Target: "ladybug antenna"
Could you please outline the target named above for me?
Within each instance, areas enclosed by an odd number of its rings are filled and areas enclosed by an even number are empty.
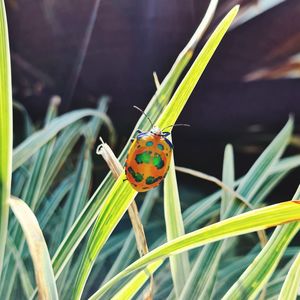
[[[187,127],[191,127],[191,125],[189,124],[173,124],[175,125],[171,125],[166,127],[162,129],[162,131],[163,133],[165,129],[172,127],[183,126]]]
[[[144,114],[151,124],[152,127],[154,127],[154,124],[153,123],[147,114],[140,108],[136,106],[133,106],[134,108],[138,110],[143,114]]]

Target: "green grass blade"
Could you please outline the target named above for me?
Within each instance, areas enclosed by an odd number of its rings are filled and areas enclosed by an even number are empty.
[[[81,121],[78,121],[73,124],[69,125],[67,128],[63,129],[60,135],[56,138],[56,142],[48,165],[47,171],[44,177],[43,184],[41,190],[41,198],[44,198],[52,185],[56,177],[59,173],[74,147],[77,142],[81,136],[80,132],[84,125]]]
[[[77,213],[80,206],[80,202],[86,200],[87,196],[87,191],[86,187],[89,187],[91,178],[92,164],[90,149],[87,145],[84,145],[81,152],[77,166],[74,179],[76,183],[73,187],[69,195],[64,208],[64,218],[61,230],[62,237],[64,237],[74,222]]]
[[[74,184],[74,174],[73,174],[63,180],[53,192],[49,197],[42,208],[38,211],[37,215],[39,222],[41,228],[44,229],[49,221],[64,198],[70,191],[72,187]]]
[[[200,224],[212,218],[211,213],[210,214],[211,207],[209,210],[205,209],[206,205],[204,205],[202,210],[199,209],[199,212],[197,216],[194,218],[198,220],[198,223],[196,224]],[[137,274],[131,281],[133,285],[137,288],[132,291],[133,295],[136,293],[136,289],[138,289],[137,283],[134,283],[135,279],[138,282],[140,282],[140,289],[144,283],[144,281],[140,281],[141,279],[142,278],[138,275]],[[152,269],[152,264],[150,264],[146,272],[148,275],[149,276],[150,274],[149,269],[153,270],[154,273],[156,270],[157,269]],[[162,241],[166,240],[163,238],[164,239],[160,239],[154,243],[157,245],[161,245]],[[214,212],[218,213],[219,209],[215,209],[211,211],[216,215]],[[158,290],[159,288],[157,285],[159,281],[157,279],[155,287],[156,286]],[[98,299],[97,294],[94,295],[95,298],[90,298],[93,299]],[[146,278],[147,277],[143,276],[144,279],[142,280],[146,280]],[[130,294],[130,290],[125,293]],[[210,202],[210,199],[211,198],[206,199],[209,200],[208,202]],[[212,206],[209,203],[208,204],[208,206]],[[161,265],[163,262],[164,261],[161,261]],[[185,224],[185,220],[184,218],[184,222]],[[103,255],[102,253],[101,257]],[[155,264],[157,263],[152,263]],[[157,268],[159,267],[158,265]]]
[[[219,222],[190,233],[171,241],[153,250],[133,263],[107,283],[97,292],[98,297],[102,296],[115,284],[133,272],[145,267],[149,264],[160,259],[163,259],[171,255],[177,254],[223,239],[261,230],[285,223],[291,222],[299,219],[300,207],[300,201],[289,201],[255,210],[254,210]]]
[[[266,245],[258,255],[255,260],[240,277],[237,282],[233,285],[223,298],[230,300],[239,299],[244,296],[248,299],[255,299],[255,298],[272,275],[289,243],[299,230],[299,222],[294,222],[292,223],[277,227]],[[300,185],[293,199],[295,200],[300,198]]]
[[[103,120],[101,118],[93,117],[88,123],[84,132],[89,139],[88,142],[90,145],[94,145],[97,139],[97,134],[98,136],[99,131],[103,124]],[[109,97],[105,96],[104,96],[99,99],[97,110],[102,113],[107,114],[108,106],[110,99]],[[116,135],[114,127],[113,128],[112,123],[110,128],[108,128],[110,134],[109,135],[109,142],[113,145],[115,144],[116,140]]]
[[[219,1],[217,0],[211,0],[208,7],[206,12],[198,27],[195,32],[193,36],[189,42],[186,47],[188,52],[195,49],[199,41],[203,36],[211,22],[213,18]]]
[[[14,172],[12,179],[11,190],[11,194],[18,197],[21,197],[22,192],[28,179],[30,174],[26,167],[24,166],[23,166],[18,169],[18,170]]]
[[[58,276],[64,267],[67,261],[87,232],[91,225],[95,220],[99,211],[99,208],[106,197],[108,192],[112,187],[114,180],[111,175],[108,175],[101,184],[85,207],[81,215],[77,219],[74,225],[57,251],[53,259],[53,266],[56,276]],[[186,66],[191,59],[194,48],[189,48],[186,47],[179,55],[170,71],[158,89],[146,108],[145,111],[152,120],[156,121],[167,103],[177,81]],[[136,133],[136,129],[149,130],[149,123],[146,117],[142,115],[136,125],[127,143],[119,157],[119,161],[124,162],[126,156],[131,143],[130,140]],[[194,35],[192,39],[195,41],[197,40],[197,35]],[[193,47],[196,45],[193,42]]]
[[[292,132],[293,128],[293,120],[291,117],[286,124],[270,144],[264,151],[256,161],[247,173],[243,178],[237,190],[238,193],[247,199],[251,201],[256,192],[262,187],[264,182],[270,174],[272,169],[276,164],[287,146],[291,137]],[[241,204],[240,202],[234,201],[228,209],[226,213],[226,217],[234,215],[241,212],[245,209],[245,205]],[[252,204],[256,205],[257,201],[254,199]]]
[[[129,265],[132,260],[137,252],[135,236],[132,229],[128,237],[125,241],[123,246],[120,252],[105,278],[104,281],[105,282],[109,280],[119,272]],[[145,224],[147,223],[152,209],[156,199],[158,198],[158,189],[155,189],[148,192],[144,200],[143,199],[143,204],[139,212],[142,223]]]
[[[45,144],[59,133],[62,129],[75,122],[85,117],[91,116],[95,115],[101,117],[111,128],[110,121],[106,115],[92,109],[84,109],[76,111],[70,112],[56,118],[45,128],[36,132],[15,148],[13,152],[13,170],[15,170],[19,167]]]
[[[30,117],[27,111],[24,106],[20,103],[15,101],[13,101],[13,108],[18,110],[18,111],[22,113],[24,120],[24,129],[25,137],[26,137],[30,136],[33,132],[34,130],[34,126]]]
[[[124,172],[113,187],[107,198],[101,207],[99,215],[90,237],[82,262],[75,285],[73,295],[74,299],[80,299],[87,279],[97,256],[111,233],[130,204],[136,194],[128,183],[124,182],[120,184],[120,180],[124,180]],[[234,7],[220,23],[211,36],[205,45],[181,83],[161,116],[155,124],[162,128],[175,123],[177,119],[199,79],[204,70],[229,27],[238,11],[238,7]],[[114,211],[113,217],[108,218],[108,212]],[[114,189],[118,185],[118,191]],[[120,202],[123,202],[121,206]]]
[[[51,140],[38,151],[36,158],[33,164],[29,179],[23,191],[22,198],[29,205],[34,212],[40,200],[40,192],[44,176],[47,169],[48,164],[49,160],[54,144],[54,140]],[[12,293],[17,272],[17,268],[14,264],[13,260],[9,260],[10,271],[5,273],[5,277],[9,280],[9,284],[5,286],[4,294],[9,298]],[[45,126],[56,116],[59,102],[59,98],[53,97],[50,102],[50,104],[46,115]],[[14,232],[12,236],[19,251],[22,252],[24,247],[25,241],[22,234],[21,228],[17,226],[14,226]]]
[[[77,247],[97,217],[97,213],[99,212],[99,209],[103,203],[103,198],[107,195],[116,180],[109,173],[102,182],[96,191],[74,223],[72,227],[57,250],[52,260],[53,264],[53,267],[55,274],[56,279],[60,274],[70,258],[75,251]]]
[[[208,299],[212,293],[216,277],[218,267],[222,252],[222,241],[204,246],[193,265],[193,268],[181,294],[179,299],[192,299],[196,298],[203,299]],[[233,189],[234,187],[234,171],[233,150],[231,145],[227,145],[225,149],[223,167],[223,176],[222,181],[228,186]],[[220,219],[224,219],[224,215],[234,198],[233,194],[222,189]]]
[[[10,194],[12,159],[12,103],[11,76],[10,61],[9,42],[7,24],[4,1],[1,1],[0,6],[0,150],[0,224],[0,237],[1,241],[0,246],[0,277],[1,277],[7,232],[9,207],[8,202]]]
[[[294,262],[289,271],[281,290],[278,300],[283,300],[288,299],[290,300],[297,299],[297,295],[300,283],[300,254],[298,254]]]
[[[257,203],[261,203],[264,198],[281,179],[291,171],[296,168],[300,167],[300,155],[290,156],[292,157],[283,158],[271,168],[269,177],[268,177],[263,186],[261,186],[253,198]],[[183,213],[185,225],[187,227],[193,226],[198,219],[200,214],[204,211],[206,211],[220,199],[222,191],[218,191],[208,196],[204,199],[202,199],[189,207]],[[235,182],[234,186],[238,186],[244,177],[244,176]]]
[[[228,287],[232,286],[236,281],[240,275],[255,258],[259,251],[255,251],[251,251],[245,256],[234,256],[232,260],[224,262],[224,266],[223,266],[218,274],[218,278],[217,283],[215,289],[215,293],[213,296],[214,299],[221,299],[224,294],[228,291]],[[290,247],[285,251],[284,256],[285,258],[289,258],[293,256],[299,252],[299,247]],[[258,250],[261,246],[254,248]],[[279,293],[278,291],[277,297]]]
[[[281,288],[285,280],[285,277],[281,277],[283,278],[279,278],[275,280],[274,280],[267,285],[267,291],[266,295],[264,299],[267,300],[278,300],[278,295],[280,294]]]
[[[257,191],[263,185],[271,171],[271,168],[278,160],[288,143],[291,135],[292,126],[292,122],[290,119],[288,122],[274,140],[260,156],[252,167],[247,173],[242,180],[237,191],[249,201],[253,200],[256,204],[258,203],[257,199],[253,198],[253,190]],[[205,246],[198,258],[194,266],[192,274],[182,295],[181,299],[185,299],[197,296],[204,299],[210,296],[216,278],[217,268],[223,249],[223,240],[214,244]],[[226,203],[226,209],[221,217],[223,218],[236,215],[245,210],[246,207],[240,202],[234,202],[232,198],[231,201]],[[231,184],[232,186],[234,182],[234,178],[230,178]],[[233,239],[229,242],[232,243]]]
[[[82,147],[82,151],[77,165],[77,169],[75,173],[75,179],[76,184],[74,184],[72,189],[67,199],[63,212],[63,220],[64,220],[60,229],[61,238],[57,241],[61,241],[71,227],[75,220],[81,207],[85,203],[88,198],[88,190],[91,182],[92,172],[92,160],[89,146],[87,144]],[[60,280],[58,286],[60,295],[64,289],[65,283],[68,276],[68,267],[66,267],[64,273],[60,276]]]
[[[239,6],[235,6],[224,18],[217,27],[212,34],[200,52],[189,70],[185,76],[171,99],[169,104],[166,108],[164,112],[156,123],[159,128],[163,128],[167,126],[175,124],[175,123],[196,85],[202,74],[221,41],[238,12]]]
[[[300,166],[300,155],[295,155],[293,156],[287,157],[283,159],[281,159],[274,167],[273,165],[272,172],[274,173],[281,172],[289,170],[296,168]]]
[[[234,182],[235,178],[234,167],[234,160],[233,149],[232,145],[228,144],[225,148],[224,158],[223,163],[223,169],[222,182],[232,189],[234,189]],[[222,191],[221,205],[221,209],[220,213],[221,219],[223,219],[227,207],[229,207],[229,204],[234,200],[234,196],[232,194],[225,190]]]
[[[193,264],[193,268],[188,279],[184,288],[180,296],[180,300],[189,299],[197,299],[195,298],[204,299],[208,299],[212,293],[212,289],[214,285],[218,267],[222,252],[222,241],[206,245],[201,251],[196,260]]]
[[[257,203],[262,203],[263,201],[267,196],[278,184],[278,183],[282,181],[285,176],[289,173],[289,170],[285,171],[272,174],[265,180],[264,185],[260,187],[260,188],[253,197],[253,199],[255,199]]]
[[[72,299],[80,299],[82,293],[88,276],[97,257],[100,251],[109,237],[111,233],[120,220],[121,218],[128,208],[130,204],[137,194],[137,193],[125,179],[126,179],[124,172],[118,179],[109,193],[105,201],[100,208],[99,216],[94,226],[89,239],[77,276],[77,280],[75,282]]]
[[[178,190],[174,161],[174,155],[172,155],[170,166],[169,170],[164,182],[164,211],[166,227],[167,236],[167,240],[169,241],[174,239],[185,234],[185,231],[181,212],[181,208]],[[187,252],[171,257],[170,258],[170,264],[174,287],[177,298],[178,298],[184,286],[189,274],[190,270],[190,266],[188,254]]]
[[[121,249],[124,243],[129,234],[130,230],[125,230],[120,233],[116,233],[112,235],[106,243],[100,256],[98,256],[88,282],[86,288],[88,289],[86,290],[95,289],[95,286],[99,285],[99,280],[103,275],[103,268],[105,264],[110,257],[115,257]],[[72,276],[68,276],[68,283],[71,279],[70,289],[66,291],[70,291],[73,286],[76,279],[76,275],[80,264],[80,258],[79,256],[74,265],[72,262],[72,268],[75,268],[76,271],[74,273],[72,272],[68,273]]]
[[[14,198],[10,198],[10,206],[14,214],[18,220],[24,232],[29,248],[34,267],[36,282],[38,287],[39,299],[47,299],[58,300],[58,296],[52,267],[51,262],[46,243],[44,239],[43,235],[36,218],[33,213],[24,201]]]
[[[23,289],[25,294],[27,298],[31,298],[30,297],[33,292],[33,286],[32,286],[29,274],[25,266],[22,258],[12,239],[8,236],[7,243],[7,247],[8,249],[12,254],[14,258],[17,268],[19,272],[18,272]]]
[[[38,151],[37,156],[33,164],[31,175],[28,182],[23,194],[22,197],[26,203],[28,203],[32,210],[35,211],[37,205],[40,200],[40,194],[43,181],[48,168],[49,162],[50,157],[52,153],[55,141],[55,139],[52,139]],[[57,113],[58,105],[57,107],[58,102],[56,98],[50,103],[45,122],[45,129],[51,121],[56,117]]]
[[[110,299],[115,300],[119,300],[132,299],[142,286],[146,283],[149,278],[149,275],[154,273],[161,265],[163,261],[158,261],[149,265],[145,270],[141,271],[130,281],[114,296]],[[89,300],[95,300],[98,298],[90,297]]]

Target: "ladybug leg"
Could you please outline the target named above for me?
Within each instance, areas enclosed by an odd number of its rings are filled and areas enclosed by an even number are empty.
[[[128,181],[128,179],[126,177],[124,180],[123,178],[123,182]]]
[[[138,129],[136,132],[136,138],[139,139],[140,135],[144,133],[142,130]]]
[[[131,138],[130,140],[131,144],[135,139],[136,138]]]
[[[171,149],[175,148],[174,147],[171,141],[167,138],[163,139],[167,142]]]

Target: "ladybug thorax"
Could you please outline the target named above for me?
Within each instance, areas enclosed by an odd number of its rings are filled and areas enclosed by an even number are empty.
[[[146,191],[155,187],[163,180],[168,170],[172,152],[172,149],[170,145],[170,141],[167,141],[167,138],[162,135],[160,130],[153,126],[152,131],[139,134],[132,144],[129,150],[125,165],[126,176],[129,181],[136,190],[141,192]]]

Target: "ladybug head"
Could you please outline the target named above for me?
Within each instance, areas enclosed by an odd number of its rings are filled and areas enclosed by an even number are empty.
[[[154,125],[151,130],[150,132],[155,135],[159,136],[163,136],[163,134],[164,134],[160,128]]]

